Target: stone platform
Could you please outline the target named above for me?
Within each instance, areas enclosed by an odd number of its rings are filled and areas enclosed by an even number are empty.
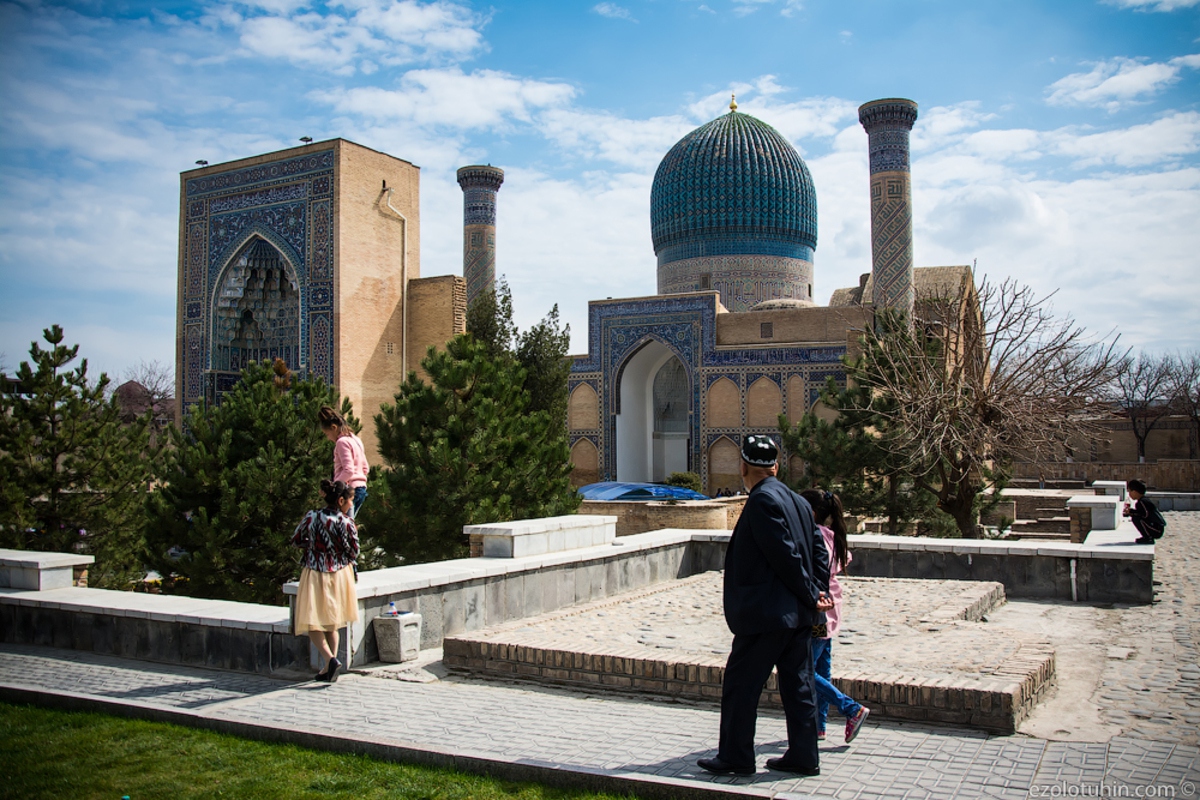
[[[1013,732],[1051,685],[1055,669],[1054,649],[1044,639],[1007,630],[989,629],[985,614],[1006,601],[1002,585],[993,582],[847,578],[843,580],[846,617],[833,649],[833,678],[840,689],[871,708],[873,715],[905,720],[955,723],[997,732]],[[721,614],[722,574],[709,572],[667,584],[481,631],[448,636],[444,642],[444,666],[460,672],[609,690],[717,701],[732,638]],[[772,677],[765,702],[779,703]]]

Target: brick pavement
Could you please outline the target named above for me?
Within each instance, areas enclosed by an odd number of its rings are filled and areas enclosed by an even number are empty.
[[[433,763],[554,784],[568,783],[668,797],[895,798],[1130,796],[1190,797],[1200,785],[1200,752],[1195,739],[1198,712],[1196,588],[1200,578],[1200,513],[1169,513],[1168,537],[1159,546],[1160,599],[1154,606],[1105,610],[1124,658],[1109,658],[1093,698],[1101,715],[1121,732],[1103,742],[1054,741],[1022,735],[998,736],[951,727],[887,722],[870,723],[851,747],[832,739],[822,747],[822,775],[799,780],[763,770],[751,778],[714,778],[696,769],[694,759],[711,753],[716,743],[718,712],[711,706],[454,677],[430,683],[388,681],[352,673],[333,685],[275,680],[253,675],[149,664],[71,651],[12,645],[0,646],[0,698],[96,708],[229,730],[235,733]],[[759,718],[759,761],[782,751],[786,737],[782,716],[766,710]]]

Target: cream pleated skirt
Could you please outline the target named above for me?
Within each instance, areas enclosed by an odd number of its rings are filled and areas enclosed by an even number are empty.
[[[302,635],[312,631],[333,631],[359,619],[353,568],[349,565],[336,572],[328,573],[303,568],[296,601],[295,622],[295,634]]]

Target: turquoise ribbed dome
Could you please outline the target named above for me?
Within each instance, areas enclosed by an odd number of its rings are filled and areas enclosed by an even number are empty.
[[[817,215],[816,196],[811,174],[794,147],[771,126],[747,114],[732,111],[690,132],[669,151],[657,169],[651,192],[651,222],[653,246],[660,266],[675,261],[703,256],[763,254],[811,261],[817,240]]]

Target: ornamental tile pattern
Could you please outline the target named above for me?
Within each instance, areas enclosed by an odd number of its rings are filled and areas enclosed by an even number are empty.
[[[299,306],[296,343],[282,349],[290,356],[288,366],[296,372],[312,372],[332,383],[334,346],[332,321],[333,275],[333,198],[335,151],[330,149],[243,168],[229,170],[184,180],[184,262],[181,276],[184,349],[182,370],[185,407],[205,398],[214,402],[238,380],[237,371],[215,370],[213,347],[220,290],[232,265],[259,240],[270,244],[286,263],[286,275],[295,280]]]
[[[913,262],[912,214],[909,163],[909,133],[917,118],[917,105],[909,99],[887,99],[864,104],[859,110],[860,120],[869,137],[870,181],[874,300],[878,307],[896,308],[911,313],[914,299],[912,282]]]
[[[651,192],[651,219],[652,239],[656,254],[673,245],[704,240],[771,241],[815,248],[817,239],[816,195],[810,172],[794,148],[774,128],[753,117],[732,111],[689,133],[668,152],[657,169]]]

